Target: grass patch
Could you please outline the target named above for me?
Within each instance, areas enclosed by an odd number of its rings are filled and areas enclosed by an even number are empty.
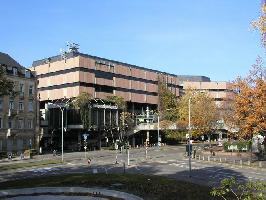
[[[5,189],[31,187],[60,187],[66,186],[95,187],[102,187],[130,193],[137,195],[145,199],[150,200],[182,200],[202,200],[215,199],[210,196],[210,187],[202,186],[191,183],[169,179],[165,177],[158,176],[154,176],[138,174],[69,174],[65,175],[28,179],[24,179],[0,183],[0,188]]]
[[[21,168],[34,167],[39,167],[47,165],[56,164],[58,164],[62,162],[59,160],[41,160],[43,161],[38,161],[23,163],[17,163],[7,164],[0,166],[0,171],[12,170]]]

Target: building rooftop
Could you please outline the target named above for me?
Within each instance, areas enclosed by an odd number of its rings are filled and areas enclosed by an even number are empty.
[[[182,82],[188,81],[189,82],[209,82],[211,81],[209,77],[204,76],[200,76],[186,75],[177,75],[178,79]]]
[[[153,72],[160,74],[170,75],[175,77],[179,77],[177,75],[169,73],[156,70],[150,69],[151,68],[142,67],[135,65],[122,62],[113,60],[100,57],[96,56],[94,56],[78,52],[70,52],[68,53],[67,54],[67,58],[72,58],[77,56],[81,56],[103,61],[110,62],[113,64],[118,64],[122,65],[139,69],[147,70]],[[48,62],[53,62],[58,61],[62,59],[62,56],[60,55],[56,55],[58,56],[55,56],[39,60],[33,61],[32,67],[36,67],[37,66],[42,65]],[[209,79],[208,77],[205,78]]]
[[[15,60],[9,55],[5,53],[1,52],[0,53],[0,67],[3,67],[8,75],[13,75],[21,77],[31,78],[34,77],[33,73],[28,69],[22,66]],[[16,68],[16,73],[14,73],[14,69],[12,68]]]
[[[0,64],[7,66],[14,67],[22,67],[19,63],[10,56],[8,54],[0,52]]]

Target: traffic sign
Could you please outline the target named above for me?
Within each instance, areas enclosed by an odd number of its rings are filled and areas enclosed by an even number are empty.
[[[86,142],[88,136],[90,135],[88,134],[83,134],[83,137]]]

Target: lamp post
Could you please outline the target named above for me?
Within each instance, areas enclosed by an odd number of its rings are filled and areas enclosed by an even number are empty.
[[[62,134],[61,140],[62,138],[61,144],[62,142],[61,148],[62,156],[61,154],[62,158],[62,164],[64,160],[63,149],[63,137],[64,133],[63,135],[64,127],[64,115],[63,117],[64,113],[64,107],[60,107],[60,108],[62,115],[62,120],[61,118],[62,122],[61,121],[62,125],[62,129],[61,136]]]
[[[62,123],[61,130],[62,128],[61,133],[61,157],[63,163],[64,161],[64,153],[63,149],[64,145],[63,143],[64,139],[63,134],[64,136],[64,109],[65,111],[67,104],[68,106],[68,102],[72,99],[68,99],[70,100],[67,100],[67,102],[59,104],[56,104],[52,103],[52,106],[58,107],[61,111],[61,125]]]
[[[160,121],[159,112],[157,118],[158,116],[158,118],[157,122],[158,120],[157,130],[158,128],[157,132],[158,144],[157,143],[159,149],[160,147],[160,132],[159,134],[160,130],[160,126],[159,125]]]
[[[188,146],[189,162],[189,177],[191,177],[191,146],[190,142],[191,136],[191,97],[189,97],[188,107],[189,109],[189,117],[188,132],[189,130],[188,139]]]
[[[149,108],[147,105],[146,113],[147,127],[146,143],[145,152],[145,156],[147,160],[148,156],[147,154],[148,152],[149,136],[149,131],[150,125],[149,118],[150,116],[149,115],[150,113]]]

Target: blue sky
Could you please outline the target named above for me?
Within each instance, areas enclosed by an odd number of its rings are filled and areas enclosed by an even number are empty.
[[[227,81],[232,80],[237,76],[246,74],[258,55],[264,57],[264,51],[261,46],[258,32],[251,30],[250,22],[258,17],[260,13],[260,0],[133,0],[46,0],[42,1],[30,0],[25,1],[17,0],[2,0],[0,6],[1,17],[0,22],[1,26],[0,37],[0,51],[7,53],[14,57],[18,62],[27,67],[31,66],[32,61],[59,54],[60,48],[65,48],[66,41],[72,41],[80,44],[80,52],[88,54],[98,56],[180,75],[203,75],[208,76],[214,81]]]

